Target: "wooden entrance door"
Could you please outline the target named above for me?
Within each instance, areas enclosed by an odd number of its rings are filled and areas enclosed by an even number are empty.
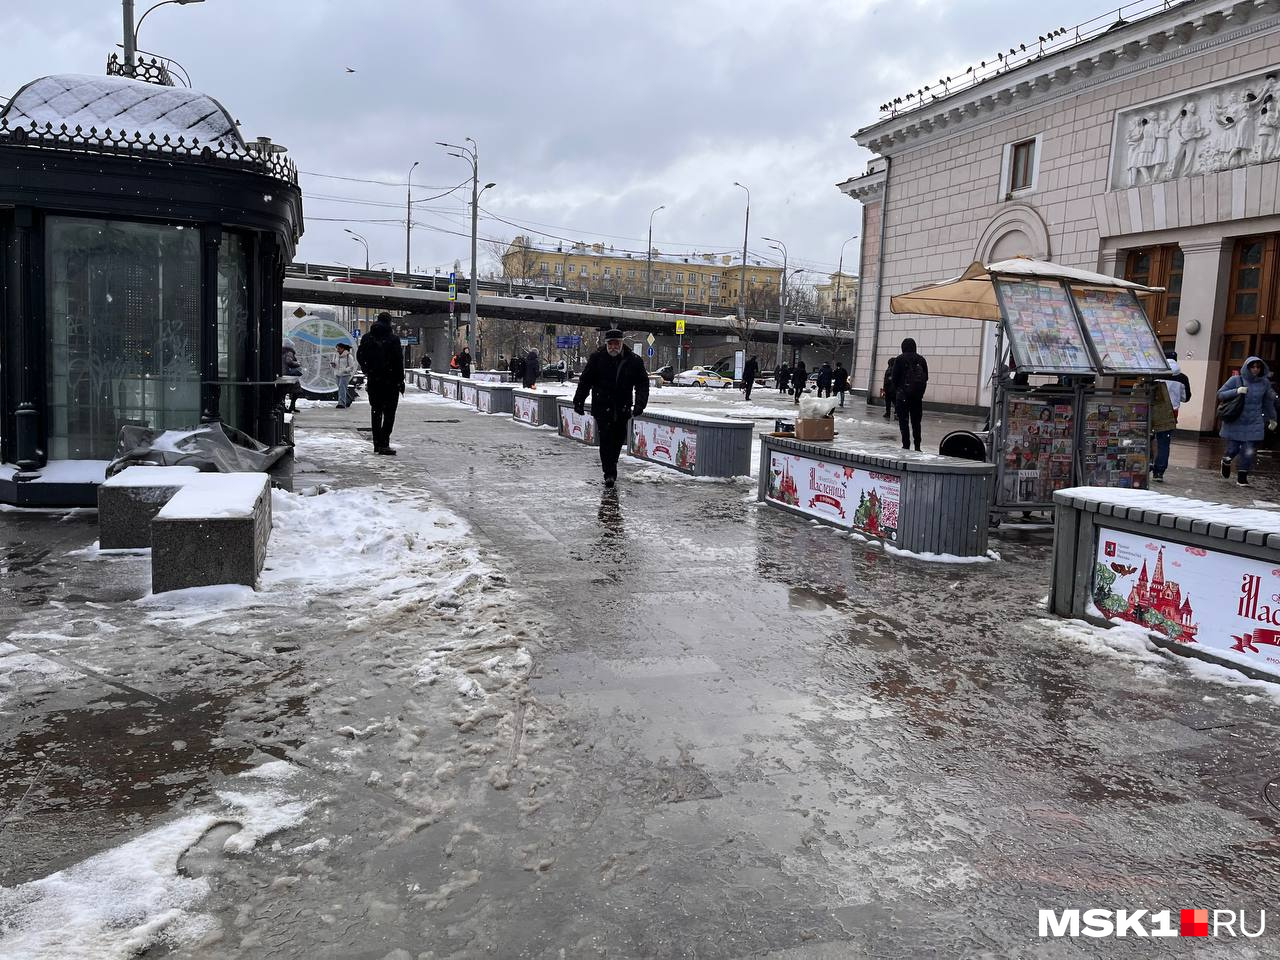
[[[1280,288],[1277,272],[1280,261],[1280,235],[1272,234],[1238,239],[1233,252],[1231,278],[1222,343],[1219,386],[1240,368],[1246,358],[1251,355],[1262,356],[1275,371],[1277,338],[1280,334]]]

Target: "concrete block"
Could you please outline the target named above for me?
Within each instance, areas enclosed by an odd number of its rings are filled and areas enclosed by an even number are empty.
[[[151,522],[164,506],[187,483],[201,475],[194,466],[133,466],[102,482],[98,489],[99,531],[99,548],[104,550],[149,548],[151,544]]]
[[[152,589],[154,593],[217,584],[242,584],[256,588],[258,575],[264,563],[271,527],[271,506],[269,481],[265,474],[235,473],[227,474],[205,474],[182,488],[158,513],[152,523]]]

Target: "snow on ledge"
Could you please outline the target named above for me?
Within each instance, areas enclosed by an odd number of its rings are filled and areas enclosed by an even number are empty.
[[[1280,534],[1280,513],[1274,511],[1239,507],[1142,490],[1099,487],[1076,487],[1057,491],[1056,497],[1082,499],[1159,512],[1189,519],[1270,533]]]

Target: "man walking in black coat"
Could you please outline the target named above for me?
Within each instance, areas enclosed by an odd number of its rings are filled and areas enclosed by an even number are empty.
[[[617,477],[618,458],[625,439],[629,417],[640,415],[647,405],[649,394],[648,376],[642,360],[624,343],[622,331],[615,328],[605,332],[605,345],[591,355],[579,379],[573,402],[575,411],[580,415],[585,414],[585,400],[590,395],[593,416],[596,422],[604,484],[607,489],[614,487]]]
[[[392,330],[390,313],[383,312],[360,341],[357,351],[357,360],[366,377],[366,388],[371,409],[372,436],[375,453],[385,455],[396,455],[396,450],[390,447],[390,438],[394,423],[399,396],[405,392],[405,379],[403,363],[403,349],[399,338]]]
[[[841,409],[845,406],[845,395],[849,388],[849,373],[841,361],[838,361],[832,375],[832,389],[839,397]]]
[[[466,347],[464,347],[457,355],[457,361],[459,370],[461,377],[470,379],[473,361],[471,354]]]
[[[744,366],[742,378],[742,386],[746,401],[750,400],[755,378],[758,376],[759,368],[757,357],[753,355],[746,362]]]
[[[902,341],[902,352],[893,362],[891,380],[894,391],[903,449],[911,449],[912,434],[914,434],[914,450],[921,451],[921,428],[923,408],[923,399],[928,383],[928,364],[917,351],[917,345],[913,338],[907,338]]]
[[[522,385],[526,388],[535,388],[542,371],[539,356],[537,349],[531,349],[524,359],[522,370]]]
[[[794,398],[794,403],[798,405],[801,394],[805,391],[808,377],[807,367],[802,359],[796,362],[791,371],[791,386]]]

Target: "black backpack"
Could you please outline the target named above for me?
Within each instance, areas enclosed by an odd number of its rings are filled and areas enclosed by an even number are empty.
[[[901,394],[912,399],[924,396],[927,384],[927,376],[925,364],[920,354],[901,354],[898,363],[898,368],[895,372],[895,388]]]

